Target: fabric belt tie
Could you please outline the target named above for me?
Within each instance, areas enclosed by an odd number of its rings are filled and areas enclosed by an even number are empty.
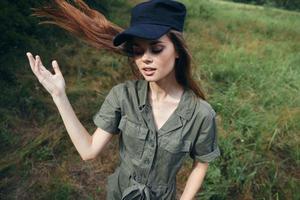
[[[125,189],[122,196],[122,200],[151,200],[150,196],[151,190],[149,187],[144,184],[142,184],[133,179],[131,179],[133,183],[133,185]]]

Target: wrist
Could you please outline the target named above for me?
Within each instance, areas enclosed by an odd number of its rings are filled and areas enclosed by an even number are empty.
[[[59,102],[67,98],[67,96],[64,90],[63,92],[61,92],[54,94],[51,95],[53,100],[55,103],[58,102]]]

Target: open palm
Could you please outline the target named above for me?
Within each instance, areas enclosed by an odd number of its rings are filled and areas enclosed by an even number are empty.
[[[62,74],[60,70],[57,62],[55,61],[52,62],[52,66],[54,69],[55,74],[53,74],[44,67],[40,58],[37,54],[34,59],[33,55],[29,52],[25,55],[27,55],[29,62],[30,65],[33,72],[43,86],[51,95],[52,96],[58,96],[64,93],[65,91],[65,81]]]

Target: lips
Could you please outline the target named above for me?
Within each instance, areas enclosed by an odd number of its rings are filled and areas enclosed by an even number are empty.
[[[154,74],[156,70],[155,68],[145,67],[146,68],[142,68],[143,72],[146,76],[150,76]]]
[[[155,68],[151,68],[147,67],[148,68],[142,68],[142,70],[147,71],[152,71],[157,70]]]

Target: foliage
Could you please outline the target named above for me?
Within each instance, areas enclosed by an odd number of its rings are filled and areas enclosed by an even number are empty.
[[[284,9],[293,10],[299,11],[300,9],[300,1],[298,0],[226,0],[229,1],[238,2],[250,4],[261,5],[271,6],[280,8]]]
[[[188,14],[185,29],[186,38],[197,67],[195,71],[200,77],[209,97],[209,101],[217,112],[219,141],[222,157],[211,163],[201,191],[198,195],[198,199],[299,199],[299,181],[300,139],[299,135],[300,125],[299,67],[300,63],[300,26],[298,13],[265,7],[247,6],[242,7],[232,3],[223,3],[216,1],[183,0],[188,9]],[[0,124],[0,147],[2,154],[0,162],[1,181],[0,188],[0,199],[95,199],[104,198],[106,177],[112,172],[117,164],[117,140],[113,141],[103,154],[96,161],[82,162],[67,134],[60,117],[50,97],[40,85],[31,72],[25,56],[26,51],[40,54],[47,68],[50,59],[57,58],[66,81],[68,97],[79,119],[91,134],[94,130],[92,119],[111,86],[131,77],[126,64],[126,59],[94,50],[55,27],[49,26],[37,26],[38,19],[30,17],[30,7],[35,7],[45,1],[27,1],[1,1],[0,24],[1,35]],[[104,10],[114,22],[124,26],[128,23],[128,12],[130,4],[123,0],[113,1],[106,0],[103,5],[95,1],[88,1],[89,5]],[[185,176],[178,176],[178,190],[183,189],[191,164],[184,168]]]
[[[254,7],[238,7],[233,4],[221,4],[217,2],[197,1],[186,1],[190,9],[197,8],[200,4],[213,13],[213,17],[199,17],[199,15],[190,15],[187,31],[189,44],[193,48],[195,63],[201,63],[201,73],[209,89],[210,101],[218,114],[219,130],[220,137],[219,141],[222,151],[222,158],[213,164],[209,171],[203,186],[203,192],[199,194],[199,199],[252,199],[296,199],[300,196],[295,186],[300,184],[294,174],[299,172],[299,128],[298,122],[300,114],[299,80],[300,72],[296,66],[300,65],[299,43],[295,42],[300,40],[299,15],[286,13],[279,11],[265,9],[261,10]],[[196,25],[201,25],[198,29]]]

